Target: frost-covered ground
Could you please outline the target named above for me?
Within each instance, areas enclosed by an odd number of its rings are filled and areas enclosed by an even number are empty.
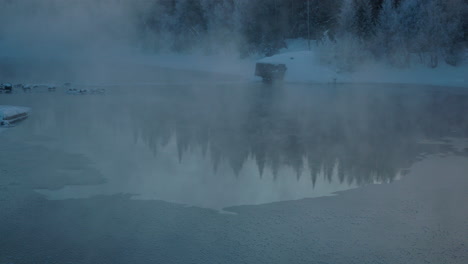
[[[383,63],[370,61],[355,66],[352,72],[339,70],[324,59],[331,56],[322,53],[328,50],[313,43],[309,52],[305,40],[289,40],[288,47],[280,50],[280,54],[265,58],[254,56],[242,59],[235,53],[226,53],[211,55],[201,52],[193,52],[189,54],[165,53],[142,53],[126,50],[119,53],[110,51],[97,57],[91,54],[72,56],[63,54],[58,57],[51,55],[36,57],[17,57],[1,53],[0,69],[4,69],[0,74],[0,80],[13,82],[23,80],[37,81],[51,83],[69,81],[87,84],[103,85],[134,84],[151,84],[168,82],[167,78],[161,81],[161,70],[155,70],[155,67],[220,74],[224,74],[225,82],[251,81],[260,80],[254,74],[256,62],[285,63],[288,69],[284,81],[294,83],[368,83],[405,84],[414,84],[468,87],[468,60],[456,67],[448,65],[443,62],[436,68],[432,69],[422,64],[414,63],[406,68],[399,68],[387,65]],[[20,79],[15,76],[10,78],[15,69],[21,69]],[[183,83],[184,79],[171,80],[171,82]],[[45,69],[38,69],[37,65]]]
[[[435,69],[429,68],[423,65],[416,65],[406,68],[398,68],[386,65],[382,63],[367,63],[359,66],[352,72],[339,72],[335,67],[326,64],[321,61],[318,51],[285,51],[284,53],[256,60],[255,58],[243,59],[233,56],[227,56],[195,54],[188,55],[172,54],[164,54],[148,56],[143,59],[145,64],[176,69],[193,70],[238,75],[241,80],[261,80],[257,77],[254,77],[255,63],[258,62],[279,63],[286,64],[287,70],[284,81],[295,83],[358,83],[401,84],[415,84],[449,86],[468,87],[468,63],[455,67],[446,64],[442,64]]]
[[[258,61],[278,63],[285,63],[288,67],[288,71],[284,79],[289,82],[310,82],[327,83],[331,82],[346,83],[380,83],[403,84],[416,84],[450,86],[468,87],[468,52],[464,62],[457,67],[451,66],[443,62],[436,68],[430,68],[425,65],[415,62],[412,65],[405,68],[399,68],[388,65],[382,62],[368,61],[364,63],[355,65],[352,72],[348,72],[339,70],[334,66],[329,64],[330,60],[330,54],[321,54],[330,50],[312,42],[310,52],[306,40],[296,39],[286,41],[288,48],[282,49],[278,55],[261,59]]]
[[[417,65],[407,68],[400,69],[379,63],[367,63],[356,67],[353,72],[341,72],[328,65],[321,62],[318,51],[296,51],[294,52],[287,52],[277,55],[259,60],[261,62],[273,63],[277,64],[281,63],[286,65],[288,69],[285,76],[285,82],[300,82],[305,83],[309,82],[316,83],[330,83],[334,82],[341,83],[381,83],[404,84],[419,84],[449,86],[457,86],[464,87],[468,86],[468,65],[464,65],[456,67],[445,64],[433,69],[423,65]]]
[[[312,42],[311,46],[310,52],[305,40],[288,40],[288,48],[281,49],[280,54],[264,58],[254,56],[246,59],[241,59],[234,55],[208,55],[200,53],[182,55],[178,54],[161,54],[145,56],[143,60],[136,61],[144,61],[149,65],[154,65],[176,69],[197,70],[212,72],[235,74],[251,80],[260,80],[253,77],[255,62],[284,63],[288,68],[285,78],[285,82],[308,83],[380,83],[403,84],[417,84],[464,87],[468,87],[468,61],[456,67],[443,63],[434,69],[421,64],[414,64],[406,68],[398,68],[377,62],[367,62],[360,65],[356,65],[352,72],[340,71],[334,66],[324,62],[323,57],[328,57],[320,53],[326,50]]]
[[[264,58],[255,57],[240,59],[236,56],[226,55],[182,54],[158,54],[147,56],[141,59],[136,58],[134,62],[175,69],[193,70],[237,75],[242,80],[260,80],[259,76],[254,78],[255,62],[279,63],[286,64],[287,70],[284,81],[295,83],[346,83],[415,84],[449,86],[468,87],[468,62],[456,67],[444,63],[433,69],[421,64],[416,64],[407,68],[396,68],[383,63],[371,62],[356,66],[353,72],[345,72],[337,70],[334,66],[324,63],[321,58],[319,48],[311,51],[299,50],[298,46],[293,46],[289,49],[283,49],[280,54]]]

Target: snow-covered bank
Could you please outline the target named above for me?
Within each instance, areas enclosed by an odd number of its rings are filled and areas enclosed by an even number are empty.
[[[400,69],[380,64],[369,64],[359,67],[355,73],[344,73],[339,76],[341,82],[351,82],[355,83],[359,82],[374,83],[387,83],[410,84],[421,84],[445,86],[468,87],[468,65],[466,65],[455,67],[445,64],[433,69],[422,65],[418,65],[411,68]]]
[[[416,65],[409,68],[401,69],[389,66],[382,63],[370,63],[357,66],[354,72],[341,72],[330,65],[326,65],[320,61],[320,56],[317,51],[295,51],[284,53],[261,59],[257,62],[280,64],[286,64],[287,70],[284,81],[286,82],[317,83],[329,83],[333,82],[342,83],[382,83],[405,84],[418,84],[447,86],[468,87],[468,66],[466,63],[458,67],[455,67],[444,64],[434,69],[421,65]]]
[[[283,50],[280,54],[260,59],[253,57],[241,59],[236,54],[206,55],[201,53],[187,54],[166,53],[162,54],[148,53],[131,53],[107,57],[101,60],[85,58],[65,57],[56,58],[52,57],[39,60],[35,58],[11,57],[0,60],[0,66],[9,68],[14,74],[8,77],[7,72],[0,72],[1,81],[62,83],[67,82],[105,85],[122,83],[126,85],[139,83],[160,84],[169,82],[174,83],[193,83],[187,72],[179,74],[185,78],[167,78],[168,74],[156,68],[162,68],[220,75],[217,81],[253,81],[261,79],[254,76],[256,62],[281,63],[286,65],[287,69],[284,81],[290,83],[365,83],[417,84],[462,87],[468,87],[468,62],[456,67],[441,63],[437,68],[433,69],[423,65],[416,65],[406,68],[397,68],[381,63],[368,63],[356,66],[353,72],[340,71],[335,67],[323,61],[323,56],[317,48],[310,51],[299,50],[299,47],[292,45],[290,49]],[[44,64],[48,67],[40,66]]]
[[[307,41],[303,39],[286,40],[288,48],[280,50],[280,54],[260,59],[254,56],[249,58],[240,59],[237,55],[232,54],[218,55],[205,55],[201,53],[191,54],[155,54],[142,56],[134,59],[135,62],[175,69],[194,70],[237,75],[243,78],[251,80],[259,80],[259,77],[254,77],[255,62],[260,62],[280,64],[284,64],[288,67],[284,81],[300,83],[368,83],[391,84],[416,84],[445,86],[468,87],[468,60],[456,67],[442,63],[436,68],[431,68],[421,64],[414,64],[407,68],[397,68],[384,63],[370,62],[356,66],[353,72],[346,72],[340,71],[334,66],[323,62],[323,50],[313,43],[311,51],[307,50]]]
[[[295,51],[296,46],[291,48],[280,54],[264,58],[257,61],[253,58],[241,59],[234,55],[170,54],[156,54],[134,59],[134,62],[149,65],[177,69],[203,71],[217,73],[232,74],[248,80],[259,80],[254,74],[255,62],[284,64],[288,67],[285,77],[284,82],[307,83],[330,83],[334,82],[341,83],[417,84],[462,87],[468,87],[468,62],[456,67],[445,64],[433,69],[423,65],[416,65],[406,68],[398,68],[380,63],[368,63],[357,66],[353,72],[342,72],[338,70],[334,66],[323,63],[318,50],[306,51]]]
[[[11,124],[27,118],[30,112],[30,108],[26,107],[11,106],[5,105],[0,105],[0,126],[8,126]]]
[[[264,58],[258,61],[263,63],[282,64],[286,65],[287,69],[284,81],[289,82],[305,82],[326,83],[333,82],[338,76],[336,72],[330,67],[318,64],[319,60],[314,52],[310,51],[298,51],[294,52],[288,52]]]

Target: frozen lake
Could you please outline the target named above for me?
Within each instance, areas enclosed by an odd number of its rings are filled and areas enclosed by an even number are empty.
[[[259,83],[238,84],[196,84],[128,86],[108,86],[106,94],[71,95],[60,89],[54,92],[36,90],[29,93],[20,92],[0,97],[0,104],[12,104],[32,107],[33,113],[29,119],[6,132],[2,136],[55,150],[85,157],[87,161],[83,166],[83,158],[75,159],[58,155],[50,159],[33,158],[20,166],[27,166],[35,162],[55,171],[58,177],[71,178],[95,178],[95,184],[75,183],[53,188],[38,188],[38,192],[52,199],[89,198],[98,195],[131,194],[133,199],[158,200],[215,209],[241,205],[250,205],[332,195],[336,192],[371,184],[390,183],[403,177],[415,161],[423,159],[428,154],[467,151],[463,148],[456,150],[449,138],[465,139],[468,134],[468,93],[461,91],[444,91],[439,88],[406,86],[346,85],[270,85]],[[31,171],[34,176],[40,179],[41,175]]]
[[[317,1],[217,0],[30,0],[0,0],[0,264],[468,264],[468,0],[339,0]],[[261,72],[261,63],[268,63],[272,71],[287,69],[280,83],[262,83],[256,72]]]
[[[192,82],[180,77],[178,82],[165,85],[132,85],[80,87],[107,89],[105,94],[71,95],[61,88],[52,93],[42,89],[0,96],[0,104],[32,107],[31,117],[16,126],[3,129],[0,135],[0,263],[310,263],[312,259],[318,263],[467,263],[468,207],[463,206],[468,198],[468,93],[462,89],[387,85],[269,85],[253,82],[234,82],[222,84],[218,81]]]

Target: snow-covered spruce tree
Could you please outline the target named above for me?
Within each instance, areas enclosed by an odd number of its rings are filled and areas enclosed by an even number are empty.
[[[242,33],[244,36],[246,42],[241,51],[242,55],[246,55],[258,53],[270,56],[276,53],[280,49],[286,47],[286,45],[284,41],[288,32],[288,21],[287,17],[288,13],[286,8],[287,2],[276,0],[256,0],[254,1],[249,1],[245,7],[246,9],[243,19]]]
[[[353,33],[357,35],[360,38],[364,40],[369,40],[374,34],[374,30],[373,15],[372,13],[373,7],[370,0],[354,0],[354,10],[355,8],[354,14]]]
[[[137,27],[137,31],[139,43],[138,42],[139,48],[144,50],[157,51],[168,50],[173,46],[174,40],[172,31],[175,27],[176,21],[173,15],[174,13],[174,6],[170,5],[169,1],[162,2],[158,1],[136,0],[128,4],[128,9],[131,10],[133,18]]]
[[[354,0],[343,0],[343,2],[340,10],[339,19],[339,30],[338,34],[350,33],[354,33],[355,29],[355,23],[354,19],[356,15],[355,14],[355,7]]]
[[[206,36],[207,26],[207,22],[205,14],[201,5],[200,0],[176,0],[174,19],[175,18],[176,22],[174,26],[175,41],[173,47],[175,51],[185,51],[190,49],[195,46]]]
[[[289,15],[290,23],[290,27],[289,38],[301,38],[314,40],[317,44],[323,41],[325,37],[325,31],[333,36],[336,29],[339,12],[338,12],[341,0],[331,0],[327,1],[317,0],[309,0],[305,1],[290,1],[294,4],[289,7],[290,8],[291,15]]]
[[[223,52],[231,52],[239,47],[240,44],[243,40],[240,31],[240,14],[241,10],[239,8],[243,1],[225,0],[214,1],[212,0],[201,0],[201,4],[207,20],[207,37],[204,44],[206,52],[212,53]]]
[[[416,39],[417,41],[414,46],[417,48],[417,52],[419,53],[421,58],[427,58],[427,65],[433,68],[438,67],[439,58],[442,54],[444,45],[450,41],[450,32],[446,31],[448,25],[444,25],[443,17],[444,15],[442,7],[438,0],[433,0],[422,4],[421,18],[424,23],[419,25],[419,31]]]
[[[373,10],[370,0],[343,0],[343,2],[340,14],[340,27],[341,33],[350,33],[354,35],[363,40],[367,40],[373,35],[374,31],[374,26],[372,10]]]
[[[462,14],[461,12],[463,5],[462,1],[454,0],[433,0],[424,3],[422,11],[422,20],[425,22],[421,26],[419,34],[418,44],[419,52],[425,63],[431,67],[437,67],[440,58],[451,64],[457,64],[459,56],[459,45],[462,41],[463,36],[462,27]]]
[[[437,0],[438,9],[441,10],[440,16],[436,22],[441,24],[439,43],[439,51],[436,53],[443,58],[445,62],[451,65],[457,65],[463,58],[463,54],[465,50],[464,41],[463,22],[464,24],[463,18],[468,16],[468,2],[461,0],[445,0],[447,1]]]
[[[392,51],[393,42],[395,37],[396,24],[398,23],[396,9],[393,0],[384,0],[379,14],[377,23],[374,49],[375,53],[378,57],[383,57],[391,53]]]
[[[378,35],[379,38],[386,38],[389,47],[386,51],[391,63],[398,66],[406,66],[410,64],[415,55],[419,58],[419,62],[427,65],[431,67],[437,67],[441,58],[445,59],[446,63],[455,64],[459,61],[461,48],[459,48],[463,38],[462,23],[462,17],[460,9],[463,5],[462,1],[458,0],[401,0],[399,4],[396,17],[398,23],[394,23],[395,29],[390,32],[390,35],[385,35],[385,31]],[[383,10],[380,19],[380,27],[387,26],[385,22],[386,16]]]
[[[421,28],[424,23],[422,10],[423,6],[422,0],[399,0],[396,16],[396,22],[393,26],[393,34],[389,38],[389,48],[386,52],[389,59],[390,63],[396,66],[403,67],[409,66],[411,62],[411,54],[416,54],[420,49],[419,47],[421,42],[420,38],[421,34]]]
[[[398,1],[390,0],[384,0],[378,16],[377,24],[375,30],[375,37],[373,40],[373,54],[379,59],[384,59],[392,65],[400,67],[408,66],[409,60],[409,54],[406,36],[406,32],[408,29],[411,33],[412,29],[407,27],[406,23],[412,26],[413,22],[407,20],[411,18],[410,14],[401,13],[397,5]]]
[[[368,4],[367,0],[344,0],[340,12],[338,29],[336,34],[334,47],[332,48],[333,52],[333,56],[336,65],[340,71],[353,71],[358,65],[371,58],[371,56],[368,45],[368,39],[371,33],[371,12],[364,10],[364,7],[371,8]]]

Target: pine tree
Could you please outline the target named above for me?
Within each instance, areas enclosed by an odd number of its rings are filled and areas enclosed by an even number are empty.
[[[354,33],[362,39],[367,40],[374,34],[373,17],[372,12],[373,8],[369,0],[355,0],[354,3],[355,12],[354,21]]]
[[[397,9],[394,3],[394,0],[384,0],[381,9],[379,13],[378,18],[376,29],[376,33],[375,37],[373,50],[375,55],[379,58],[387,58],[392,64],[396,64],[395,55],[404,46],[401,37],[398,33],[399,20],[398,15]]]
[[[207,23],[206,18],[199,0],[177,0],[175,8],[175,13],[174,15],[177,22],[175,25],[176,42],[174,48],[178,51],[182,51],[187,49],[194,45],[203,38],[206,32],[207,27]]]

